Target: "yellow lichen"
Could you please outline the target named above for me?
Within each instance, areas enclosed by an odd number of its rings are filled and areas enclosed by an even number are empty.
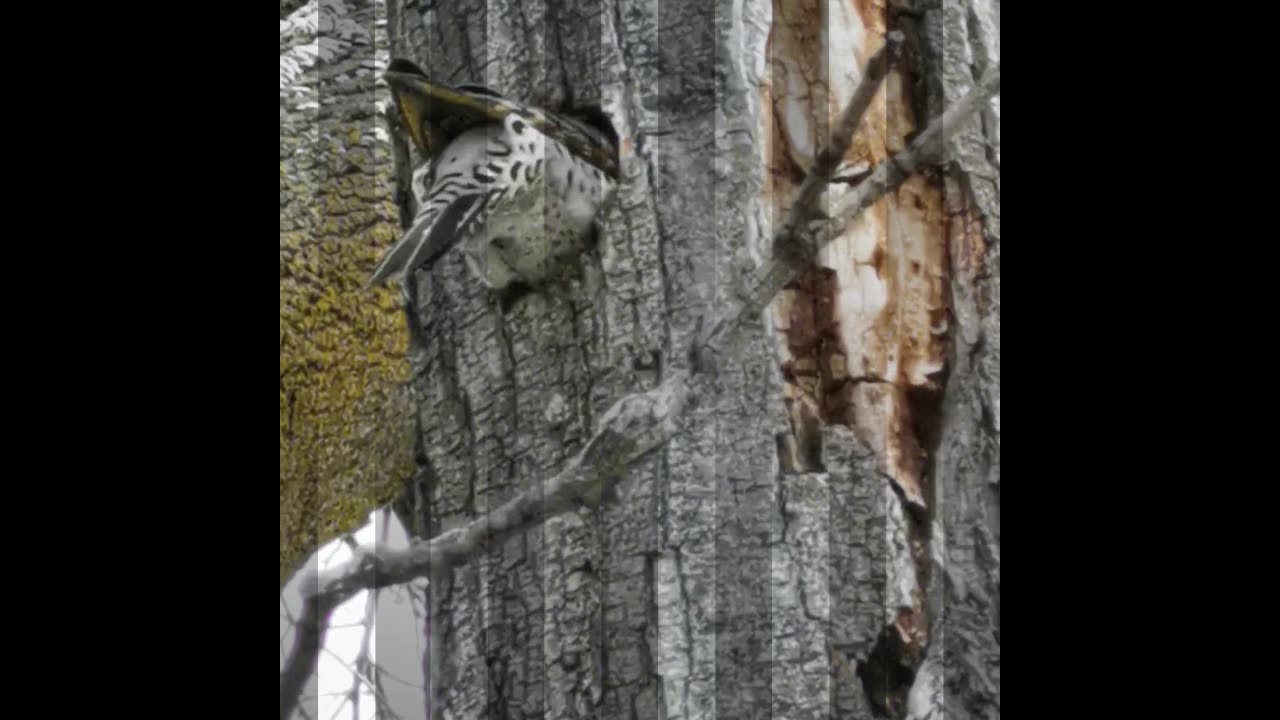
[[[405,391],[407,335],[397,297],[389,287],[364,292],[363,284],[372,266],[370,243],[376,243],[374,258],[399,235],[396,210],[382,184],[390,167],[371,168],[368,176],[332,177],[320,189],[292,163],[282,163],[281,196],[292,199],[281,207],[281,254],[280,527],[282,580],[318,544],[359,525],[371,510],[395,498],[412,468],[412,405]],[[302,146],[297,152],[300,158],[321,148]],[[354,143],[359,140],[358,128],[348,134]]]

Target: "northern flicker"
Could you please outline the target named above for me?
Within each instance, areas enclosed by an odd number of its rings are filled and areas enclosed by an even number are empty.
[[[425,192],[409,231],[382,256],[369,281],[371,286],[399,273],[413,331],[417,307],[415,271],[429,267],[456,244],[461,244],[467,266],[476,278],[500,296],[518,287],[534,288],[563,279],[564,273],[597,239],[596,213],[614,191],[618,175],[617,142],[607,121],[599,117],[554,113],[522,105],[486,88],[472,85],[449,87],[431,82],[413,62],[393,60],[384,76],[391,88],[401,124],[430,163],[424,175]]]

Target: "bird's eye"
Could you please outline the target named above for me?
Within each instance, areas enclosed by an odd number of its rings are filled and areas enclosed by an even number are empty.
[[[523,133],[525,128],[525,124],[522,120],[518,119],[514,119],[511,123],[511,127],[514,132],[518,135]]]

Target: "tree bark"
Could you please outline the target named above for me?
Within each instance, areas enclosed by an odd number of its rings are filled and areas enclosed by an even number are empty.
[[[419,278],[428,351],[413,369],[423,536],[435,536],[491,512],[518,493],[539,489],[577,454],[614,401],[693,368],[715,379],[667,445],[631,468],[619,503],[553,517],[539,528],[494,544],[476,562],[432,577],[431,717],[999,717],[998,467],[999,463],[998,102],[981,125],[947,135],[947,166],[908,182],[837,233],[730,354],[691,363],[690,349],[720,308],[739,299],[747,275],[770,255],[773,230],[888,30],[902,30],[912,51],[894,65],[828,195],[831,206],[851,191],[865,169],[903,147],[913,131],[959,99],[998,58],[998,3],[976,0],[917,3],[769,3],[756,0],[656,4],[616,0],[479,0],[437,3],[390,0],[386,27],[390,54],[414,59],[441,81],[479,83],[547,108],[598,103],[611,115],[622,139],[623,178],[600,255],[606,292],[528,297],[503,316],[452,254]],[[407,185],[408,162],[385,162],[383,188]],[[349,0],[321,7],[363,18],[365,3]]]
[[[282,582],[320,544],[362,524],[372,509],[395,498],[413,470],[412,399],[407,387],[406,332],[395,289],[363,290],[369,270],[381,250],[400,233],[391,182],[393,159],[387,130],[377,111],[379,64],[386,65],[385,7],[377,2],[312,1],[281,22],[280,404],[280,565]]]
[[[909,699],[912,720],[952,718],[1000,718],[1000,527],[999,516],[1000,460],[1000,104],[997,96],[977,122],[947,138],[947,172],[940,178],[946,211],[951,319],[948,356],[950,365],[940,413],[941,426],[933,463],[936,482],[928,609],[932,639]],[[915,0],[919,20],[912,25],[922,48],[918,64],[923,82],[922,102],[927,116],[934,116],[963,96],[986,69],[999,65],[999,0]]]

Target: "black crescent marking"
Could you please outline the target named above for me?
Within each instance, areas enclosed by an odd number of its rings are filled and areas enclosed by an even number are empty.
[[[494,137],[493,140],[494,144],[499,146],[503,149],[501,151],[489,149],[489,155],[497,157],[504,157],[509,156],[512,152],[512,148],[505,140],[500,137]]]
[[[463,84],[455,86],[455,90],[502,99],[503,97],[501,94],[484,86],[471,84]]]
[[[459,189],[464,191],[472,187],[462,180],[452,180],[433,186],[432,192],[429,198],[434,198],[439,194],[451,189]]]
[[[465,193],[455,192],[451,192],[456,188],[464,191],[468,188],[459,181],[450,181],[449,185],[445,186],[438,186],[433,189],[430,195],[426,199],[426,203],[432,203],[443,197],[451,195],[459,195]]]

